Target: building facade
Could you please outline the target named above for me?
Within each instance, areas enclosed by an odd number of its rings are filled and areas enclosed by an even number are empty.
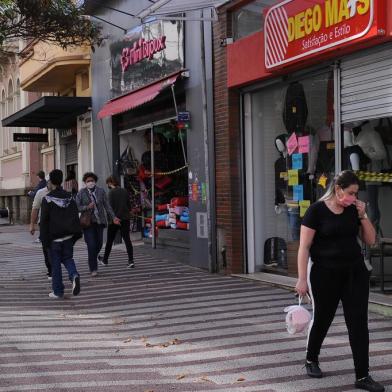
[[[211,22],[200,22],[200,11],[188,11],[185,17],[195,16],[193,21],[185,21],[183,13],[171,14],[172,18],[157,16],[140,24],[140,19],[133,17],[145,6],[144,2],[131,2],[122,1],[108,7],[98,7],[95,1],[91,3],[91,15],[97,17],[97,23],[102,23],[103,33],[109,39],[92,55],[94,152],[94,167],[101,181],[113,173],[121,177],[132,198],[136,229],[141,231],[146,240],[177,249],[185,249],[183,261],[192,265],[213,271],[215,267],[215,245],[212,240],[211,229],[212,207],[210,193],[214,191],[208,185],[210,176],[214,175],[213,160],[212,50],[212,37]],[[154,219],[157,227],[156,231],[152,229]]]
[[[18,63],[20,76],[20,88],[29,98],[22,109],[3,119],[2,124],[13,129],[27,127],[34,128],[37,133],[43,132],[48,135],[47,142],[39,147],[39,169],[48,172],[55,167],[64,171],[66,177],[71,171],[75,173],[80,183],[83,172],[92,169],[92,145],[91,116],[90,112],[91,102],[90,48],[86,46],[65,50],[55,45],[36,41],[32,41],[23,48],[22,60]]]
[[[354,169],[363,181],[359,197],[368,203],[368,213],[380,237],[392,234],[392,217],[387,206],[391,196],[391,136],[392,93],[390,88],[392,79],[391,44],[392,14],[391,3],[381,0],[355,2],[319,0],[310,1],[292,0],[288,1],[233,1],[220,8],[219,22],[214,26],[217,35],[214,40],[215,64],[215,105],[217,184],[217,226],[220,240],[226,251],[227,272],[269,272],[295,276],[300,223],[306,209],[326,191],[335,174],[344,169]],[[366,250],[366,258],[372,258],[372,251]],[[229,181],[224,181],[223,173],[228,173]]]
[[[14,142],[14,133],[27,133],[31,131],[28,127],[19,128],[2,126],[0,122],[0,208],[9,208],[10,221],[24,223],[28,221],[31,201],[27,194],[30,189],[36,185],[37,181],[36,174],[41,168],[41,162],[39,150],[43,147],[42,144],[34,143]],[[20,85],[20,75],[17,56],[4,58],[0,67],[0,118],[3,119],[13,114],[29,103],[35,97],[30,94],[23,92]]]

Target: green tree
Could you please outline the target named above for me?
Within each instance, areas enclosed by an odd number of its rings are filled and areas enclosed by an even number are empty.
[[[34,39],[55,44],[65,49],[66,48],[86,44],[92,47],[101,43],[100,28],[92,23],[89,19],[84,17],[85,11],[84,2],[69,0],[0,0],[0,55],[6,56],[17,52],[16,40],[23,39],[29,41]]]

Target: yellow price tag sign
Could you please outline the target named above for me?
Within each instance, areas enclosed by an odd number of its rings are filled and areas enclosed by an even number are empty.
[[[300,217],[302,218],[305,214],[310,205],[310,200],[301,200],[300,202],[299,200],[300,212]]]

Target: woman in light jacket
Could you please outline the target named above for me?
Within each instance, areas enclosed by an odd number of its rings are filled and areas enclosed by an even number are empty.
[[[98,266],[97,259],[103,244],[103,229],[108,225],[106,213],[108,214],[115,224],[120,224],[119,219],[115,215],[109,203],[105,190],[96,185],[98,178],[96,174],[91,172],[86,172],[83,177],[83,181],[86,187],[80,190],[76,197],[76,201],[79,212],[91,211],[91,225],[88,227],[83,229],[84,238],[87,245],[88,253],[88,259],[89,267],[92,277],[97,275]]]

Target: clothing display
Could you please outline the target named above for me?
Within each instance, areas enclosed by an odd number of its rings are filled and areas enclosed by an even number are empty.
[[[286,199],[285,194],[287,191],[287,162],[285,157],[281,156],[276,160],[274,165],[275,173],[275,205],[284,204]]]
[[[361,148],[365,154],[370,160],[374,160],[378,161],[383,160],[387,158],[387,152],[380,135],[372,126],[370,122],[366,122],[361,125],[361,129],[355,139],[355,144],[361,147]]]
[[[361,147],[357,145],[345,147],[343,151],[342,158],[342,169],[348,169],[356,171],[361,170],[366,170],[367,165],[370,161],[368,157],[364,153]]]
[[[185,152],[182,148],[181,140],[185,135],[180,136],[177,130],[167,125],[163,125],[158,127],[154,128],[154,143],[155,199],[155,221],[154,225],[151,224],[152,208],[151,153],[150,149],[151,147],[150,131],[146,131],[144,135],[146,150],[141,153],[140,165],[137,168],[135,177],[139,183],[138,187],[131,187],[130,193],[138,194],[140,201],[140,210],[136,215],[140,216],[140,222],[144,227],[141,229],[144,237],[152,237],[153,226],[157,229],[174,229],[189,230],[189,216],[186,218],[187,222],[180,222],[181,214],[174,214],[171,209],[177,206],[188,206],[189,202],[188,189],[188,175],[187,168],[184,164],[186,161]],[[186,223],[186,227],[182,226],[178,227],[177,222]]]
[[[308,114],[308,109],[304,89],[301,83],[297,82],[292,82],[288,87],[286,92],[284,108],[283,113],[283,121],[285,125],[286,129],[289,133],[303,130],[305,126]]]

